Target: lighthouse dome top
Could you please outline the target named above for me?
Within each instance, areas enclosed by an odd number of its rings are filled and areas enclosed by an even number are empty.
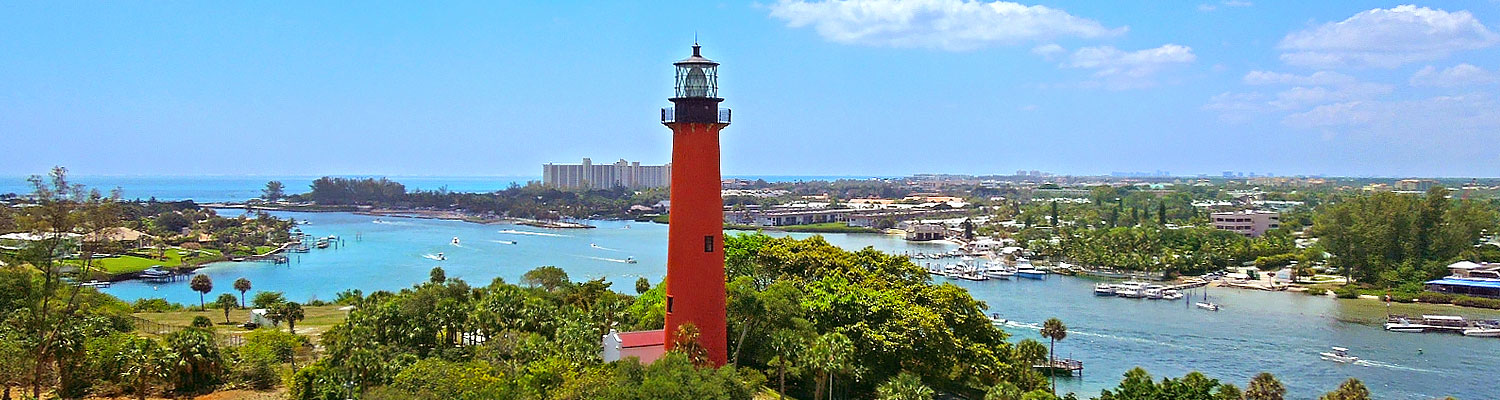
[[[701,46],[695,43],[692,47],[693,52],[691,56],[674,63],[674,65],[689,65],[693,64],[708,65],[713,65],[715,66],[720,65],[716,62],[706,58],[701,55]]]

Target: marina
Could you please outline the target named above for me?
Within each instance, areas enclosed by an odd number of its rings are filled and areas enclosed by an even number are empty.
[[[1383,303],[1281,292],[1191,287],[1178,289],[1192,302],[1119,299],[1092,293],[1099,284],[1120,282],[1048,273],[1045,279],[995,278],[1013,266],[976,258],[970,262],[989,278],[981,281],[932,273],[931,279],[964,288],[985,305],[1012,342],[1026,338],[1048,342],[1037,333],[1043,320],[1055,317],[1069,325],[1068,338],[1057,343],[1058,357],[1075,359],[1087,366],[1089,373],[1057,380],[1060,393],[1075,392],[1086,398],[1118,383],[1121,374],[1136,366],[1146,366],[1155,377],[1179,377],[1194,370],[1241,385],[1259,371],[1275,373],[1297,398],[1315,396],[1351,376],[1363,379],[1380,399],[1426,399],[1451,395],[1461,398],[1484,398],[1494,388],[1487,377],[1500,373],[1500,366],[1491,355],[1500,353],[1500,341],[1449,334],[1416,335],[1383,330],[1387,312]],[[255,290],[282,291],[290,300],[331,299],[343,289],[395,290],[428,280],[431,267],[442,266],[450,277],[481,284],[497,277],[515,283],[527,271],[546,264],[562,267],[573,281],[604,278],[614,290],[627,292],[638,277],[658,284],[665,270],[666,225],[617,221],[588,221],[596,230],[548,230],[523,226],[487,225],[444,220],[407,219],[376,224],[373,217],[344,213],[272,213],[313,222],[299,227],[314,237],[360,237],[364,239],[305,253],[292,253],[290,264],[217,262],[198,270],[222,286],[242,276],[254,282]],[[823,234],[826,241],[850,250],[868,247],[894,254],[946,254],[958,246],[952,243],[908,242],[898,236],[875,234]],[[102,290],[125,299],[160,298],[184,304],[197,303],[198,297],[183,279],[172,282],[123,281]],[[1458,315],[1455,307],[1414,304],[1393,304],[1390,312],[1408,315]],[[1344,346],[1363,360],[1358,363],[1332,365],[1318,356],[1330,346]],[[962,253],[952,257],[911,261],[921,267],[962,265]],[[1462,308],[1466,320],[1500,319],[1500,312]],[[1223,312],[1207,312],[1195,306],[1206,291]],[[767,232],[771,236],[813,237],[805,233]],[[446,261],[428,260],[421,255],[444,252]],[[623,259],[630,255],[636,265],[587,257]],[[452,246],[454,236],[462,238],[462,247]]]

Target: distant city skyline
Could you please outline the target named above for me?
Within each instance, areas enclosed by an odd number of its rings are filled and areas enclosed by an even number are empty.
[[[1369,1],[1317,2],[1213,0],[1163,3],[850,0],[846,2],[769,0],[752,2],[370,4],[355,8],[335,4],[11,3],[0,14],[0,133],[10,150],[0,160],[0,176],[25,176],[62,164],[78,176],[306,176],[335,175],[536,177],[537,165],[590,158],[668,162],[670,132],[656,120],[672,89],[671,62],[687,56],[696,31],[706,56],[720,62],[720,92],[735,111],[735,128],[723,136],[724,176],[906,176],[923,173],[1008,174],[1018,170],[1089,176],[1170,171],[1172,176],[1219,176],[1223,171],[1355,177],[1492,177],[1500,175],[1500,33],[1500,1],[1426,1],[1408,5]]]

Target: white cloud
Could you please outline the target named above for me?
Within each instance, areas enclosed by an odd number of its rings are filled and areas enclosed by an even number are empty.
[[[1237,8],[1253,6],[1253,3],[1248,1],[1230,0],[1226,0],[1218,3],[1226,7],[1233,7]],[[1212,4],[1208,4],[1200,4],[1196,7],[1199,11],[1208,12],[1216,10],[1219,6]]]
[[[1127,31],[1126,27],[1108,28],[1096,21],[1075,16],[1059,9],[1001,1],[943,0],[860,0],[826,1],[781,0],[770,7],[772,17],[784,20],[791,27],[811,26],[825,39],[839,43],[880,46],[933,48],[953,51],[970,50],[994,44],[1014,44],[1060,37],[1096,38],[1120,35]]]
[[[1061,66],[1067,68],[1076,68],[1094,70],[1092,76],[1101,80],[1081,83],[1083,87],[1104,87],[1117,90],[1150,87],[1156,84],[1153,75],[1164,68],[1194,62],[1197,58],[1190,47],[1174,44],[1168,44],[1155,48],[1132,51],[1125,51],[1109,46],[1086,47],[1075,50]]]
[[[1190,47],[1173,44],[1167,44],[1156,48],[1133,51],[1123,51],[1111,46],[1086,47],[1076,50],[1064,65],[1065,67],[1091,69],[1095,70],[1094,75],[1100,77],[1122,76],[1133,78],[1144,78],[1166,66],[1193,62],[1197,59]]]
[[[1270,107],[1266,103],[1266,96],[1258,92],[1242,93],[1226,92],[1212,97],[1208,103],[1201,107],[1205,110],[1217,112],[1222,121],[1234,123],[1242,123],[1250,121],[1257,114],[1270,111]]]
[[[1277,46],[1285,51],[1281,56],[1282,61],[1292,65],[1320,68],[1330,68],[1350,66],[1391,68],[1409,63],[1443,58],[1454,52],[1484,48],[1500,43],[1500,36],[1492,32],[1467,11],[1452,12],[1410,5],[1403,5],[1388,9],[1374,9],[1362,12],[1340,22],[1329,22],[1313,28],[1288,34]]]
[[[1328,71],[1320,71],[1306,76],[1268,71],[1252,71],[1243,76],[1243,83],[1250,85],[1296,85],[1309,86],[1330,85],[1345,85],[1358,82],[1354,77],[1336,72]]]
[[[1064,48],[1056,44],[1051,43],[1035,47],[1030,51],[1034,54],[1040,55],[1049,60],[1053,59],[1058,55],[1067,52]]]
[[[1480,94],[1471,94],[1460,96],[1443,96],[1405,101],[1355,101],[1323,105],[1305,112],[1288,115],[1283,121],[1286,125],[1299,128],[1348,128],[1363,132],[1386,135],[1401,136],[1421,135],[1425,140],[1437,140],[1439,135],[1466,134],[1482,134],[1500,128],[1500,107],[1491,96]]]
[[[1445,87],[1457,87],[1500,83],[1500,77],[1496,73],[1467,63],[1463,63],[1440,71],[1429,65],[1415,73],[1409,80],[1410,85],[1414,86]]]
[[[1362,82],[1343,85],[1332,88],[1319,86],[1307,87],[1299,86],[1277,93],[1276,99],[1267,103],[1277,108],[1291,110],[1324,104],[1356,100],[1373,99],[1392,92],[1394,88],[1392,85],[1375,83]]]

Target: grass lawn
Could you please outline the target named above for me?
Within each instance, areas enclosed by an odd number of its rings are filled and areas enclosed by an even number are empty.
[[[249,332],[237,325],[246,322],[249,318],[249,309],[230,310],[230,319],[235,325],[224,325],[224,311],[210,307],[209,311],[180,311],[157,313],[135,313],[134,316],[163,324],[179,326],[190,326],[193,318],[197,316],[206,316],[216,324],[215,328],[218,332],[232,334]],[[344,306],[331,305],[329,306],[304,306],[305,319],[296,324],[297,333],[316,340],[322,332],[343,321],[347,316],[348,311],[341,311],[337,309]],[[286,329],[285,321],[279,329]],[[218,297],[215,293],[212,297]]]
[[[148,250],[144,252],[136,252],[131,255],[124,255],[117,257],[93,259],[94,264],[110,274],[119,274],[137,272],[144,270],[156,265],[161,265],[167,267],[174,267],[182,264],[184,255],[190,251],[174,248],[165,252],[166,259],[157,259],[150,256],[155,256],[155,250]],[[207,249],[199,251],[199,255],[187,259],[187,264],[196,264],[217,259],[221,256],[218,250]],[[77,265],[79,261],[69,259],[68,264]]]

